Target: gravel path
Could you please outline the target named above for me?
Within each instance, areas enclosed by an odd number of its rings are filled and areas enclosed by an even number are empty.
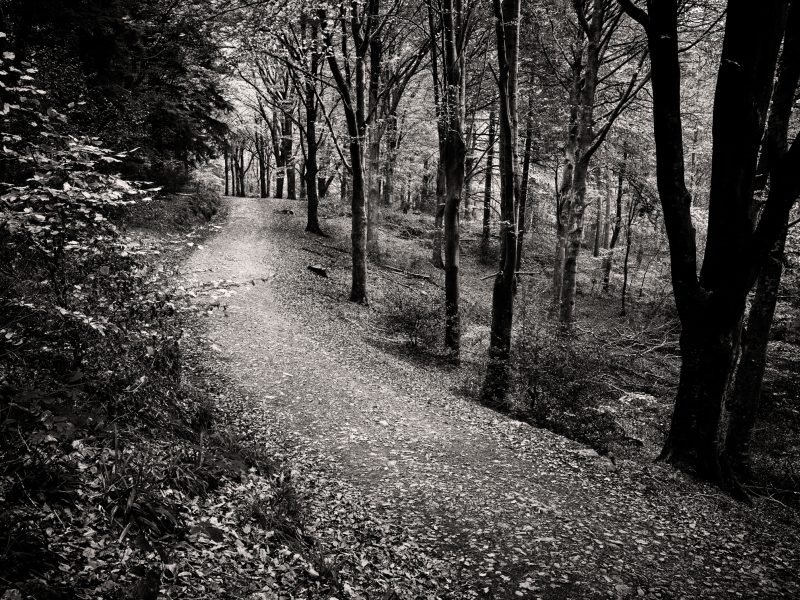
[[[660,465],[625,462],[615,465],[558,436],[514,422],[453,394],[448,388],[462,374],[408,362],[381,349],[371,340],[369,309],[346,304],[348,255],[328,252],[302,230],[302,216],[279,213],[277,209],[301,210],[301,203],[230,198],[230,219],[184,266],[189,287],[221,284],[217,299],[223,307],[209,315],[207,335],[230,380],[250,399],[249,409],[238,416],[240,422],[286,445],[302,479],[316,479],[321,498],[328,481],[347,487],[380,523],[403,529],[435,567],[451,572],[456,582],[441,596],[509,598],[698,597],[800,597],[797,524],[770,505],[742,506]],[[330,279],[319,278],[305,268],[316,261],[329,268]],[[343,535],[332,512],[327,537]],[[325,240],[325,244],[347,248],[346,238]],[[371,274],[371,285],[380,286],[379,274]],[[405,598],[402,585],[395,592]]]

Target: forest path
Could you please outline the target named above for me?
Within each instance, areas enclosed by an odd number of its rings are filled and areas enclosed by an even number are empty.
[[[798,540],[793,528],[769,521],[762,510],[746,508],[659,465],[624,463],[619,469],[566,439],[510,420],[453,394],[440,368],[410,363],[375,346],[358,316],[371,310],[346,304],[349,256],[326,253],[315,237],[302,233],[303,217],[279,212],[278,208],[303,212],[299,202],[230,198],[230,216],[219,232],[189,258],[184,268],[189,286],[220,287],[219,302],[228,306],[209,315],[207,335],[234,383],[250,397],[252,413],[240,415],[242,426],[255,428],[285,443],[297,468],[320,481],[344,481],[381,522],[407,529],[422,553],[439,559],[456,571],[461,589],[450,597],[528,597],[532,598],[675,597],[726,598],[751,595],[737,590],[760,590],[762,597],[800,597],[797,554]],[[306,266],[322,259],[331,279],[315,277]],[[323,242],[346,249],[345,238]]]

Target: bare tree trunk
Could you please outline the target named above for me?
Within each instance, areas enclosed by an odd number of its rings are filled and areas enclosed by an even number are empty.
[[[365,104],[364,100],[365,70],[364,60],[366,49],[363,44],[356,47],[355,73],[355,99],[353,96],[349,80],[343,75],[333,49],[333,34],[328,30],[326,12],[323,8],[317,11],[319,17],[321,30],[326,46],[327,61],[341,98],[346,119],[352,176],[351,229],[351,241],[352,275],[350,301],[368,305],[367,280],[366,202],[362,155],[362,141],[365,131]],[[377,17],[377,13],[372,10],[366,18],[372,19]]]
[[[460,61],[458,43],[460,28],[454,0],[443,0],[442,23],[444,47],[444,66],[446,87],[444,107],[446,118],[446,133],[442,147],[442,158],[446,189],[443,219],[444,223],[445,315],[445,344],[451,359],[458,360],[460,351],[461,328],[459,300],[460,225],[460,212],[465,176],[466,147],[463,135],[464,105],[462,71]]]
[[[444,150],[445,128],[443,121],[445,117],[442,110],[441,89],[439,74],[438,42],[437,35],[439,28],[435,26],[433,0],[426,0],[430,40],[431,68],[434,100],[437,122],[437,130],[439,146],[439,158],[437,166],[436,187],[436,199],[434,209],[434,229],[432,253],[432,264],[438,268],[444,268],[444,261],[442,255],[442,228],[446,198],[446,180],[445,167],[443,159]]]
[[[446,179],[444,165],[440,157],[437,166],[436,189],[436,198],[434,228],[432,256],[432,262],[435,267],[444,269],[444,261],[442,255],[442,229],[444,213],[446,201]]]
[[[375,121],[369,129],[368,163],[367,167],[368,177],[367,238],[367,250],[370,255],[376,258],[380,255],[379,234],[380,212],[380,170],[381,166],[380,157],[380,138],[376,117]]]
[[[493,176],[496,129],[496,112],[492,110],[489,117],[488,146],[486,154],[486,167],[483,204],[482,233],[482,241],[484,253],[488,250],[488,246],[490,239],[491,227],[492,184]]]
[[[574,319],[575,301],[577,290],[577,265],[583,233],[583,224],[586,205],[585,201],[586,187],[587,166],[584,161],[579,160],[575,168],[572,186],[563,271],[562,288],[559,319],[562,324],[569,325],[573,323]]]
[[[317,113],[316,83],[314,77],[305,77],[306,137],[306,157],[304,173],[307,202],[307,216],[306,231],[319,235],[323,235],[318,216],[318,207],[319,201],[317,184],[318,174],[317,153],[318,155],[316,127]],[[310,71],[314,76],[319,72],[319,53],[317,49],[318,37],[318,24],[314,18],[308,20],[310,27],[310,39],[313,45],[310,60]]]
[[[264,198],[268,197],[266,181],[267,177],[267,171],[266,160],[267,154],[266,143],[261,134],[257,132],[256,137],[256,148],[258,164],[260,198]]]
[[[270,197],[271,185],[271,154],[268,149],[265,148],[265,187],[266,197]]]
[[[560,322],[565,325],[571,325],[574,321],[575,302],[577,290],[577,268],[583,234],[583,224],[586,205],[586,188],[590,157],[589,151],[593,136],[592,130],[596,88],[600,65],[600,55],[605,17],[605,5],[603,0],[595,0],[587,33],[586,67],[583,72],[582,85],[578,96],[577,127],[577,148],[578,156],[575,162],[569,207],[568,240],[566,245],[561,293]]]
[[[604,209],[603,228],[602,239],[603,237],[602,245],[603,249],[610,250],[611,228],[611,204],[612,200],[611,195],[611,171],[607,169],[606,176],[606,189]]]
[[[273,151],[275,157],[276,165],[275,197],[279,199],[283,199],[284,187],[284,181],[286,173],[285,164],[286,166],[286,158],[284,153],[283,134],[276,111],[273,115],[271,127]]]
[[[742,335],[742,350],[732,391],[726,401],[728,420],[723,453],[723,464],[727,471],[726,476],[741,484],[747,482],[752,478],[750,464],[750,446],[759,406],[761,390],[765,369],[770,330],[775,311],[783,268],[783,256],[785,241],[783,235],[776,244],[760,275],[745,329]]]
[[[742,351],[731,393],[724,403],[728,418],[721,463],[726,481],[733,490],[741,492],[741,485],[751,480],[750,459],[750,447],[760,401],[761,389],[766,363],[770,330],[777,302],[783,268],[784,253],[789,224],[790,209],[784,207],[785,213],[782,228],[761,269],[745,330],[742,337]],[[792,106],[795,102],[797,85],[800,80],[800,2],[795,0],[789,9],[785,36],[767,124],[766,141],[761,150],[755,176],[755,194],[762,198],[769,178],[770,194],[773,187],[780,187],[778,171],[774,168],[788,150],[787,125],[793,111]],[[754,217],[758,210],[755,205],[750,215]]]
[[[293,147],[293,122],[288,111],[284,116],[282,132],[282,153],[284,157],[287,185],[287,199],[296,200],[296,173],[294,164]]]
[[[226,142],[223,150],[224,156],[224,177],[225,181],[224,186],[224,195],[227,196],[229,195],[229,152],[228,145]]]
[[[626,300],[629,276],[629,260],[633,235],[632,226],[632,219],[629,218],[628,224],[626,230],[626,241],[625,254],[623,266],[623,283],[621,295],[621,315],[624,316],[627,314],[626,305]]]
[[[482,241],[483,257],[487,256],[491,232],[491,214],[493,194],[492,190],[496,131],[496,114],[493,109],[490,113],[488,146],[487,153],[483,205],[482,234]]]
[[[593,246],[593,257],[599,258],[602,241],[602,225],[603,227],[602,218],[602,200],[599,194],[597,194],[595,202],[596,214],[594,243]]]
[[[604,260],[603,292],[608,293],[609,289],[611,272],[614,258],[614,250],[618,241],[619,235],[621,230],[622,218],[623,187],[626,174],[627,160],[627,146],[624,146],[623,153],[623,157],[618,176],[618,182],[616,196],[616,209],[613,230],[608,247],[609,251]]]
[[[493,289],[489,361],[481,392],[481,400],[488,405],[508,409],[507,397],[509,384],[508,375],[511,346],[516,259],[517,225],[515,199],[520,197],[520,184],[518,170],[517,139],[517,81],[520,7],[519,0],[493,0],[499,72],[498,81],[500,102],[501,198],[501,235],[504,240],[500,272],[495,278]]]
[[[528,197],[529,177],[532,150],[533,128],[532,114],[533,104],[533,93],[529,97],[528,115],[526,121],[526,138],[523,157],[521,186],[518,204],[518,231],[516,257],[516,270],[521,271],[524,236],[526,229],[526,210]]]

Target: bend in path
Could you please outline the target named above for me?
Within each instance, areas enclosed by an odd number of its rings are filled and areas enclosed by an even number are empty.
[[[365,342],[363,332],[318,298],[304,299],[305,287],[319,285],[305,267],[313,259],[304,248],[312,243],[302,231],[301,217],[275,211],[299,203],[230,198],[231,213],[224,227],[186,262],[185,273],[192,286],[224,281],[239,284],[226,309],[210,316],[208,336],[223,357],[233,380],[255,400],[252,426],[265,428],[291,447],[301,463],[349,483],[387,522],[407,528],[425,551],[451,565],[465,582],[463,596],[584,598],[617,596],[730,598],[751,596],[756,589],[762,597],[799,596],[796,530],[771,521],[764,510],[744,508],[662,466],[625,463],[619,470],[581,453],[578,445],[547,432],[522,425],[453,395],[434,369],[415,367]],[[346,263],[332,261],[330,286],[341,292],[347,281]]]

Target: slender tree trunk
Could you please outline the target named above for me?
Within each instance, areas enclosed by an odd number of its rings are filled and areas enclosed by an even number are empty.
[[[265,141],[261,135],[262,134],[257,134],[257,140],[259,140],[257,147],[257,153],[259,173],[259,180],[260,198],[268,198],[267,185],[267,173],[266,158],[268,154]]]
[[[533,133],[532,109],[533,111],[533,93],[529,97],[528,113],[526,123],[526,138],[523,157],[521,187],[518,205],[518,231],[516,255],[516,270],[521,271],[524,236],[526,229],[526,210],[528,198],[529,178],[532,148]]]
[[[601,45],[605,15],[604,0],[595,0],[587,34],[586,66],[583,71],[582,84],[578,96],[576,148],[578,154],[574,167],[569,206],[569,218],[561,290],[560,323],[570,326],[573,322],[577,289],[577,268],[583,234],[584,216],[586,205],[586,189],[590,157],[588,153],[593,140],[593,117],[596,87],[599,73]]]
[[[436,189],[436,198],[433,242],[432,257],[432,262],[435,267],[444,269],[444,261],[442,255],[442,229],[446,199],[446,178],[444,166],[440,156],[437,166]]]
[[[553,292],[552,303],[554,309],[560,306],[562,294],[565,256],[566,252],[567,226],[571,210],[571,204],[573,177],[575,167],[576,147],[576,132],[577,126],[573,124],[568,142],[565,148],[565,160],[562,170],[562,177],[556,200],[556,241],[553,277]]]
[[[584,215],[586,207],[585,197],[586,193],[586,180],[588,167],[583,160],[579,160],[575,167],[571,197],[564,262],[560,311],[560,323],[567,325],[573,324],[577,286],[577,266],[583,234]]]
[[[626,300],[629,276],[629,262],[632,240],[633,237],[632,224],[630,220],[626,229],[626,239],[625,254],[623,266],[623,283],[621,295],[621,315],[624,316],[627,314],[626,309]]]
[[[398,87],[392,90],[392,96],[391,107],[388,112],[386,127],[386,145],[387,153],[385,162],[382,204],[385,206],[391,206],[394,200],[395,184],[395,175],[400,136],[398,129],[398,118],[396,108],[394,108],[399,101],[398,97],[401,91]]]
[[[380,244],[379,235],[381,191],[380,183],[381,165],[381,139],[382,135],[380,119],[379,88],[381,73],[382,51],[382,44],[381,39],[373,35],[369,42],[369,57],[370,63],[368,93],[368,112],[372,119],[369,129],[367,165],[368,195],[367,220],[367,249],[369,254],[377,259],[380,254]],[[370,0],[378,12],[380,0]]]
[[[446,117],[446,132],[442,148],[442,160],[445,179],[445,203],[443,215],[444,233],[445,305],[445,344],[451,359],[458,360],[460,351],[461,328],[459,298],[460,226],[460,214],[465,176],[466,147],[463,134],[464,106],[462,72],[457,44],[460,34],[456,3],[452,0],[443,0],[442,23],[444,46],[444,73],[447,86],[444,99],[444,110]]]
[[[611,228],[611,204],[612,200],[611,195],[611,173],[609,169],[606,174],[606,191],[604,209],[605,211],[603,221],[603,238],[602,247],[607,250],[610,250]]]
[[[293,147],[293,123],[290,115],[285,113],[284,118],[282,132],[282,153],[284,157],[284,161],[286,176],[287,199],[296,200],[296,172],[294,164]]]
[[[487,256],[490,239],[491,231],[491,215],[493,195],[492,185],[493,179],[494,160],[496,131],[496,113],[492,109],[490,116],[488,138],[488,145],[486,163],[486,169],[484,189],[482,226],[482,238],[483,256]]]
[[[273,142],[273,151],[275,158],[275,197],[282,200],[284,191],[284,181],[286,173],[285,167],[286,163],[286,158],[284,153],[283,134],[276,111],[273,117],[273,121],[271,127]]]
[[[431,60],[431,69],[435,111],[437,122],[437,130],[439,146],[439,159],[437,164],[436,187],[436,197],[434,209],[434,229],[432,253],[432,264],[438,268],[444,268],[444,261],[442,255],[442,228],[446,198],[446,180],[445,167],[443,159],[444,150],[445,126],[443,121],[445,117],[442,110],[441,89],[439,74],[438,42],[437,35],[439,28],[435,26],[433,0],[426,0]]]
[[[520,5],[518,0],[493,0],[499,72],[498,79],[500,102],[501,202],[501,236],[504,240],[500,270],[494,281],[492,300],[492,315],[488,366],[481,392],[482,403],[508,410],[509,363],[510,359],[516,260],[517,225],[515,199],[520,197],[520,180],[518,172],[517,137],[517,81]]]
[[[271,154],[268,148],[265,148],[265,187],[266,197],[270,197],[271,185]]]
[[[381,167],[380,154],[381,146],[376,114],[375,120],[369,129],[368,163],[367,167],[368,177],[367,236],[367,249],[369,254],[375,258],[379,258],[380,250],[379,232],[380,214],[380,171]]]
[[[318,216],[318,207],[319,201],[317,183],[318,178],[316,121],[317,117],[317,102],[314,77],[305,77],[306,143],[307,148],[304,174],[307,200],[307,216],[306,231],[319,235],[323,235]],[[314,45],[311,50],[310,67],[311,73],[315,75],[319,70],[319,54],[317,50],[318,34],[318,25],[315,19],[310,19],[310,39]]]
[[[227,196],[229,195],[229,152],[227,143],[226,143],[223,150],[224,154],[224,175],[225,179],[224,188],[224,195]]]
[[[613,230],[608,247],[609,251],[604,260],[603,292],[608,294],[610,283],[610,279],[614,256],[614,251],[620,234],[622,221],[622,210],[623,188],[627,158],[627,147],[623,152],[623,160],[618,177],[618,183],[616,197],[616,209]]]
[[[602,220],[602,200],[599,194],[596,197],[596,213],[595,232],[593,248],[593,257],[599,257],[602,243],[603,235],[602,229],[603,225]],[[607,201],[605,205],[608,205]]]
[[[496,112],[492,110],[489,117],[488,146],[486,154],[486,167],[483,202],[482,233],[482,243],[485,254],[488,250],[491,232],[491,213],[493,192],[492,190],[496,129]]]

